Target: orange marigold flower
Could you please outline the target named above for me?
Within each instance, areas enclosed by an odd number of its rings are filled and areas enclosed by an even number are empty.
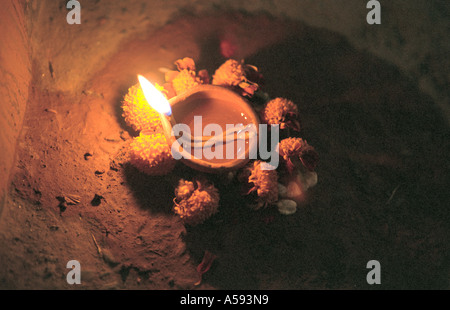
[[[291,138],[282,139],[279,144],[279,154],[285,161],[288,169],[291,173],[294,166],[293,160],[298,159],[302,162],[301,163],[309,170],[313,172],[319,161],[318,155],[314,148],[307,143],[307,141],[300,138]]]
[[[192,182],[181,179],[178,186],[175,191],[174,208],[175,213],[178,214],[185,224],[193,226],[203,223],[206,219],[210,218],[213,214],[217,213],[219,204],[219,192],[212,184],[208,184],[200,181]]]
[[[189,181],[184,181],[186,180],[181,179],[178,186],[175,190],[176,199],[179,201],[189,198],[195,190],[194,183]]]
[[[177,59],[179,60],[175,61],[175,65],[176,65],[178,70],[181,71],[183,70],[196,71],[196,68],[195,63],[193,59],[189,57],[186,57],[182,59]]]
[[[245,81],[245,74],[244,69],[241,63],[233,59],[229,59],[216,70],[214,76],[213,74],[213,79],[212,84],[216,85],[229,86],[238,86],[241,82]]]
[[[193,58],[186,57],[175,62],[178,71],[170,71],[166,72],[165,77],[166,82],[172,86],[173,94],[169,86],[169,99],[175,95],[179,95],[184,92],[201,84],[205,84],[209,83],[209,76],[207,70],[200,70],[197,75],[195,64]]]
[[[248,181],[248,185],[252,188],[246,193],[249,194],[256,191],[258,197],[257,201],[262,203],[257,205],[256,209],[260,208],[261,206],[275,203],[278,199],[278,174],[275,169],[271,170],[266,170],[262,169],[262,165],[266,164],[265,162],[258,160],[244,168],[242,181]]]
[[[262,111],[261,116],[262,121],[270,125],[280,125],[280,129],[284,129],[288,127],[298,131],[300,130],[300,125],[297,119],[298,113],[298,107],[291,101],[287,99],[283,98],[276,98],[269,101],[266,105]]]
[[[229,87],[240,93],[242,95],[251,97],[254,93],[259,88],[258,84],[262,78],[258,71],[256,67],[250,65],[244,64],[244,61],[239,62],[233,59],[229,59],[218,68],[213,76],[212,84],[222,86]]]
[[[126,94],[122,103],[123,114],[122,115],[124,118],[126,123],[136,131],[148,130],[158,132],[162,132],[162,126],[158,112],[150,106],[145,97],[141,87],[139,83],[129,88],[128,93]],[[160,86],[156,84],[157,89],[158,89],[164,93],[164,89]]]
[[[177,75],[172,81],[172,84],[176,94],[179,95],[187,90],[199,85],[199,83],[195,75],[195,72],[186,70],[181,70]]]
[[[138,137],[136,137],[130,145],[130,151],[129,155],[131,164],[141,171],[149,175],[164,175],[170,173],[173,169],[177,161],[172,156],[170,147],[163,133],[149,134],[142,134]]]

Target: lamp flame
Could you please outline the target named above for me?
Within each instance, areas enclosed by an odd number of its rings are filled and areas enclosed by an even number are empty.
[[[171,107],[169,102],[160,91],[153,86],[146,78],[141,75],[138,75],[138,79],[139,81],[145,97],[150,106],[155,109],[158,113],[163,114],[169,117],[172,113]]]

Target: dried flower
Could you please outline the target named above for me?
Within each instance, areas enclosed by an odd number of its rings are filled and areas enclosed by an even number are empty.
[[[298,115],[298,107],[291,101],[287,99],[283,98],[276,98],[269,101],[266,105],[262,111],[261,120],[269,125],[280,125],[280,129],[284,129],[288,127],[298,131],[300,130],[300,125],[297,119]]]
[[[265,162],[258,160],[245,167],[240,178],[243,182],[247,182],[249,187],[251,187],[247,194],[254,192],[256,193],[258,197],[257,201],[260,203],[254,208],[258,209],[262,206],[275,203],[278,199],[278,175],[275,169],[271,170],[267,170],[261,169]]]
[[[189,225],[194,226],[202,223],[218,211],[219,199],[219,192],[212,184],[208,184],[204,181],[200,181],[192,182],[181,179],[178,186],[175,191],[174,208],[175,213],[179,215],[183,222]]]
[[[170,173],[174,168],[176,161],[172,156],[170,147],[163,133],[157,133],[148,135],[142,134],[138,137],[136,137],[130,145],[130,163],[139,170],[149,175],[164,175]]]
[[[122,116],[124,117],[126,123],[136,131],[148,130],[156,132],[162,132],[162,126],[158,112],[150,106],[145,97],[141,87],[139,83],[130,88],[124,98],[122,106],[123,112]],[[156,88],[164,93],[164,89],[160,86],[156,84]]]
[[[244,64],[244,61],[239,62],[233,59],[229,59],[216,70],[213,79],[212,84],[222,86],[229,87],[241,94],[241,95],[250,97],[253,96],[254,92],[258,90],[259,86],[258,83],[260,83],[262,79],[262,75],[258,71],[258,70],[255,66]]]
[[[186,57],[182,59],[177,59],[179,60],[175,61],[175,65],[176,65],[178,70],[180,71],[184,70],[193,71],[195,72],[196,70],[195,63],[193,59],[188,57]]]
[[[314,148],[307,143],[307,141],[300,138],[294,138],[290,137],[282,140],[279,144],[279,154],[285,161],[288,169],[291,173],[294,166],[293,160],[298,158],[301,162],[308,170],[313,171],[317,165],[319,160],[318,155]]]
[[[168,71],[165,76],[165,81],[171,86],[167,86],[169,98],[173,97],[173,96],[182,94],[184,92],[201,84],[205,84],[209,83],[209,76],[207,70],[200,70],[197,75],[194,59],[186,57],[175,62],[178,71]]]

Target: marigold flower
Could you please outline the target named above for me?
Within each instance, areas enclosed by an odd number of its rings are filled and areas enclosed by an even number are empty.
[[[178,95],[186,91],[199,85],[200,84],[196,78],[195,73],[195,72],[187,70],[181,70],[177,75],[172,81],[172,84],[176,94]]]
[[[162,132],[162,126],[158,112],[150,106],[145,97],[141,87],[139,83],[129,88],[128,93],[126,94],[122,103],[123,114],[121,115],[124,117],[126,124],[136,131],[148,130],[156,132]],[[157,89],[164,92],[164,89],[160,86],[156,84]]]
[[[207,184],[206,182],[196,181],[196,189],[194,183],[181,179],[178,186],[175,191],[174,208],[175,213],[178,214],[185,224],[193,226],[203,223],[206,219],[210,218],[213,214],[217,213],[219,204],[219,191],[211,184]]]
[[[175,190],[176,199],[179,201],[189,198],[195,190],[194,183],[189,181],[184,181],[186,180],[181,179],[178,186]]]
[[[245,81],[245,73],[243,67],[241,63],[233,59],[229,59],[216,70],[214,76],[213,74],[213,79],[212,84],[216,85],[229,86],[238,86],[241,82]]]
[[[261,167],[266,163],[260,160],[256,160],[245,168],[241,177],[241,181],[247,181],[249,186],[252,188],[246,193],[249,194],[256,191],[258,197],[257,201],[262,203],[257,205],[256,209],[266,205],[275,203],[278,199],[278,174],[275,169],[271,170],[265,170]]]
[[[290,137],[282,140],[279,144],[279,153],[281,157],[285,160],[288,170],[291,172],[294,166],[292,160],[298,158],[301,162],[308,170],[313,171],[317,165],[319,160],[318,155],[314,148],[307,143],[307,141],[300,138],[294,138]]]
[[[165,77],[166,82],[170,85],[174,92],[172,93],[169,86],[169,99],[175,95],[179,95],[186,91],[199,85],[200,84],[205,84],[209,83],[209,76],[207,70],[200,70],[197,75],[195,64],[193,58],[186,57],[175,62],[178,71],[170,71],[166,72]]]
[[[157,133],[155,134],[142,134],[138,137],[136,137],[130,145],[130,163],[139,170],[149,175],[164,175],[170,173],[173,169],[177,161],[172,156],[170,147],[163,133]]]
[[[298,131],[300,130],[300,125],[297,119],[298,113],[298,107],[291,101],[287,99],[283,98],[276,98],[269,101],[266,105],[262,111],[261,116],[261,121],[270,125],[280,125],[280,129],[284,129],[288,127]]]
[[[213,76],[212,84],[217,85],[228,87],[232,88],[239,93],[244,96],[253,96],[254,92],[258,90],[259,86],[258,85],[259,81],[262,77],[259,73],[257,68],[253,66],[245,64],[243,61],[239,62],[233,59],[229,59],[216,70]]]
[[[189,57],[186,57],[182,59],[177,59],[179,60],[175,61],[175,65],[176,65],[178,70],[181,71],[183,70],[196,71],[195,63],[193,59]]]

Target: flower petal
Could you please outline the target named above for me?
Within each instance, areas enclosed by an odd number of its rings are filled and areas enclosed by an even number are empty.
[[[194,285],[200,285],[201,283],[203,274],[207,272],[210,268],[212,265],[212,264],[217,257],[216,255],[206,250],[204,254],[204,256],[201,263],[198,265],[197,270],[198,273],[200,278],[199,281]]]

